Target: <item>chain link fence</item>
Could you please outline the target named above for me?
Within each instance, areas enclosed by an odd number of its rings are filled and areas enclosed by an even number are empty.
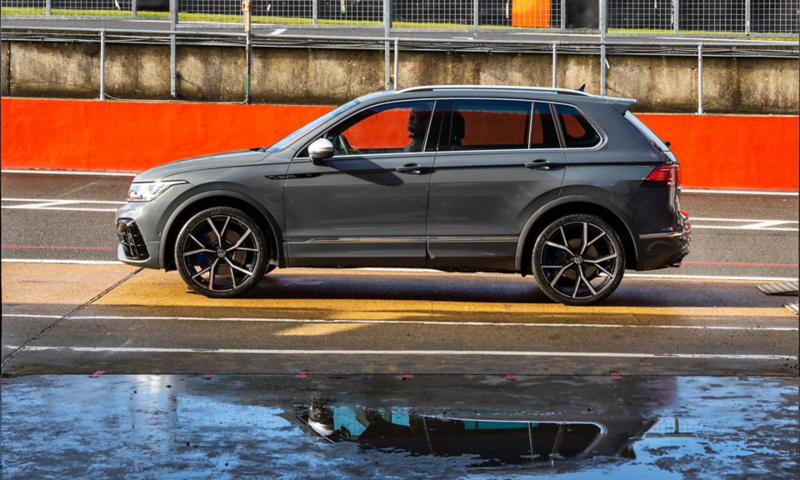
[[[251,0],[252,24],[279,27],[366,27],[387,28],[396,31],[477,30],[511,31],[516,29],[570,33],[604,33],[611,36],[661,35],[670,36],[797,36],[799,0]],[[44,17],[94,18],[117,17],[140,18],[169,17],[170,0],[1,0],[3,18]],[[216,26],[235,26],[243,23],[241,0],[174,0],[180,23],[199,23]]]

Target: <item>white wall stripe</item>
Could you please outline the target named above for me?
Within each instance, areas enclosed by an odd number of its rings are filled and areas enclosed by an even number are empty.
[[[690,222],[697,220],[702,221],[727,222],[769,222],[792,223],[800,223],[795,220],[774,220],[752,219],[744,219],[722,218],[708,218],[694,217],[690,217]]]
[[[750,195],[766,195],[789,196],[799,196],[798,192],[789,192],[767,191],[757,191],[735,190],[705,189],[692,189],[682,188],[682,193],[719,194],[727,194]]]
[[[4,206],[0,207],[0,208],[4,209],[27,210],[50,211],[73,211],[96,212],[116,212],[116,209],[83,208],[77,207],[73,208],[63,207],[43,206],[45,207],[37,206],[26,206]]]
[[[501,351],[415,350],[328,350],[230,349],[174,348],[139,347],[77,347],[55,346],[28,346],[22,351],[70,351],[82,353],[178,353],[223,354],[280,355],[379,355],[444,356],[501,356],[524,357],[558,357],[631,358],[695,359],[773,360],[797,360],[798,356],[745,354],[741,355],[727,354],[658,354],[636,353],[594,352]],[[5,345],[6,348],[17,349],[18,346]]]
[[[51,264],[76,264],[99,265],[126,265],[122,262],[118,261],[106,261],[84,260],[73,260],[51,259],[20,259],[2,258],[2,263],[28,263]]]
[[[122,201],[108,201],[98,200],[76,199],[47,199],[25,198],[0,198],[0,200],[4,201],[15,202],[43,202],[66,203],[78,203],[101,204],[106,204],[123,205],[128,202]]]
[[[415,325],[480,327],[565,328],[621,328],[644,329],[677,329],[700,330],[753,331],[798,331],[798,327],[767,327],[696,325],[647,325],[611,324],[553,323],[478,322],[469,321],[459,322],[454,321],[374,320],[350,319],[289,319],[267,318],[227,317],[146,316],[77,315],[70,317],[70,320],[107,320],[166,321],[228,322],[310,324],[359,324],[382,325]],[[19,318],[62,318],[56,315],[3,314],[2,317]],[[660,307],[653,310],[666,310]]]

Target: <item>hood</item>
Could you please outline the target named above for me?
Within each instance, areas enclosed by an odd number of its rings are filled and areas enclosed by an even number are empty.
[[[222,153],[212,155],[196,157],[169,163],[157,166],[143,172],[134,178],[133,182],[140,182],[161,180],[165,180],[184,173],[210,169],[257,164],[270,155],[260,149],[256,150],[246,150]]]

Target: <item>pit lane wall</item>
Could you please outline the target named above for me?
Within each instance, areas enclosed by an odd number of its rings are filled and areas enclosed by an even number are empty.
[[[156,165],[183,158],[231,150],[268,146],[300,126],[330,110],[330,106],[270,105],[242,105],[211,103],[162,102],[108,102],[69,100],[2,98],[2,169],[49,169],[139,172]],[[672,149],[681,162],[683,186],[689,188],[798,191],[798,116],[657,114],[639,113],[639,117],[663,139],[672,142]]]

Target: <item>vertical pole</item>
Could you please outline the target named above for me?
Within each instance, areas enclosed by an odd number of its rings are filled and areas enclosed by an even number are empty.
[[[745,15],[745,34],[749,36],[751,32],[751,0],[746,0],[745,6],[746,10]]]
[[[46,14],[47,16],[51,16],[52,12],[51,13],[52,7],[52,0],[46,0]]]
[[[479,28],[479,0],[473,0],[473,27],[476,32]]]
[[[552,87],[557,89],[557,43],[554,42],[552,46]]]
[[[676,36],[679,32],[680,26],[680,0],[673,0],[673,31]]]
[[[252,50],[251,37],[251,0],[242,0],[242,8],[244,15],[244,24],[246,36],[246,91],[245,104],[250,106],[251,102],[251,54]]]
[[[105,99],[105,29],[102,29],[100,33],[101,48],[100,55],[101,53],[100,64],[100,93],[99,100],[104,101]]]
[[[177,29],[178,19],[179,0],[169,0],[171,26],[171,30],[175,31]]]
[[[383,0],[384,7],[383,11],[384,21],[384,37],[389,37],[390,32],[392,24],[391,5],[391,0]]]
[[[607,32],[607,0],[599,0],[599,25],[601,37],[601,41],[605,41],[606,36]]]
[[[566,29],[566,22],[567,18],[566,9],[566,4],[567,0],[560,0],[560,27],[561,31]]]
[[[398,89],[399,64],[399,38],[395,38],[394,55],[394,85],[393,83],[394,91]]]
[[[132,17],[136,17],[137,15],[137,0],[132,0],[131,9],[131,13]]]
[[[319,0],[312,0],[312,15],[313,25],[316,26],[318,25],[318,8]]]
[[[390,42],[386,40],[385,45],[385,90],[390,90]]]
[[[171,97],[176,98],[177,96],[177,80],[176,57],[176,33],[178,21],[179,0],[169,0],[170,14],[170,24],[171,28],[170,43],[171,76],[170,83]]]
[[[606,45],[602,43],[601,48],[601,67],[600,90],[600,94],[605,96],[606,90]]]
[[[698,46],[698,114],[701,115],[704,113],[703,110],[703,45],[701,42]]]

